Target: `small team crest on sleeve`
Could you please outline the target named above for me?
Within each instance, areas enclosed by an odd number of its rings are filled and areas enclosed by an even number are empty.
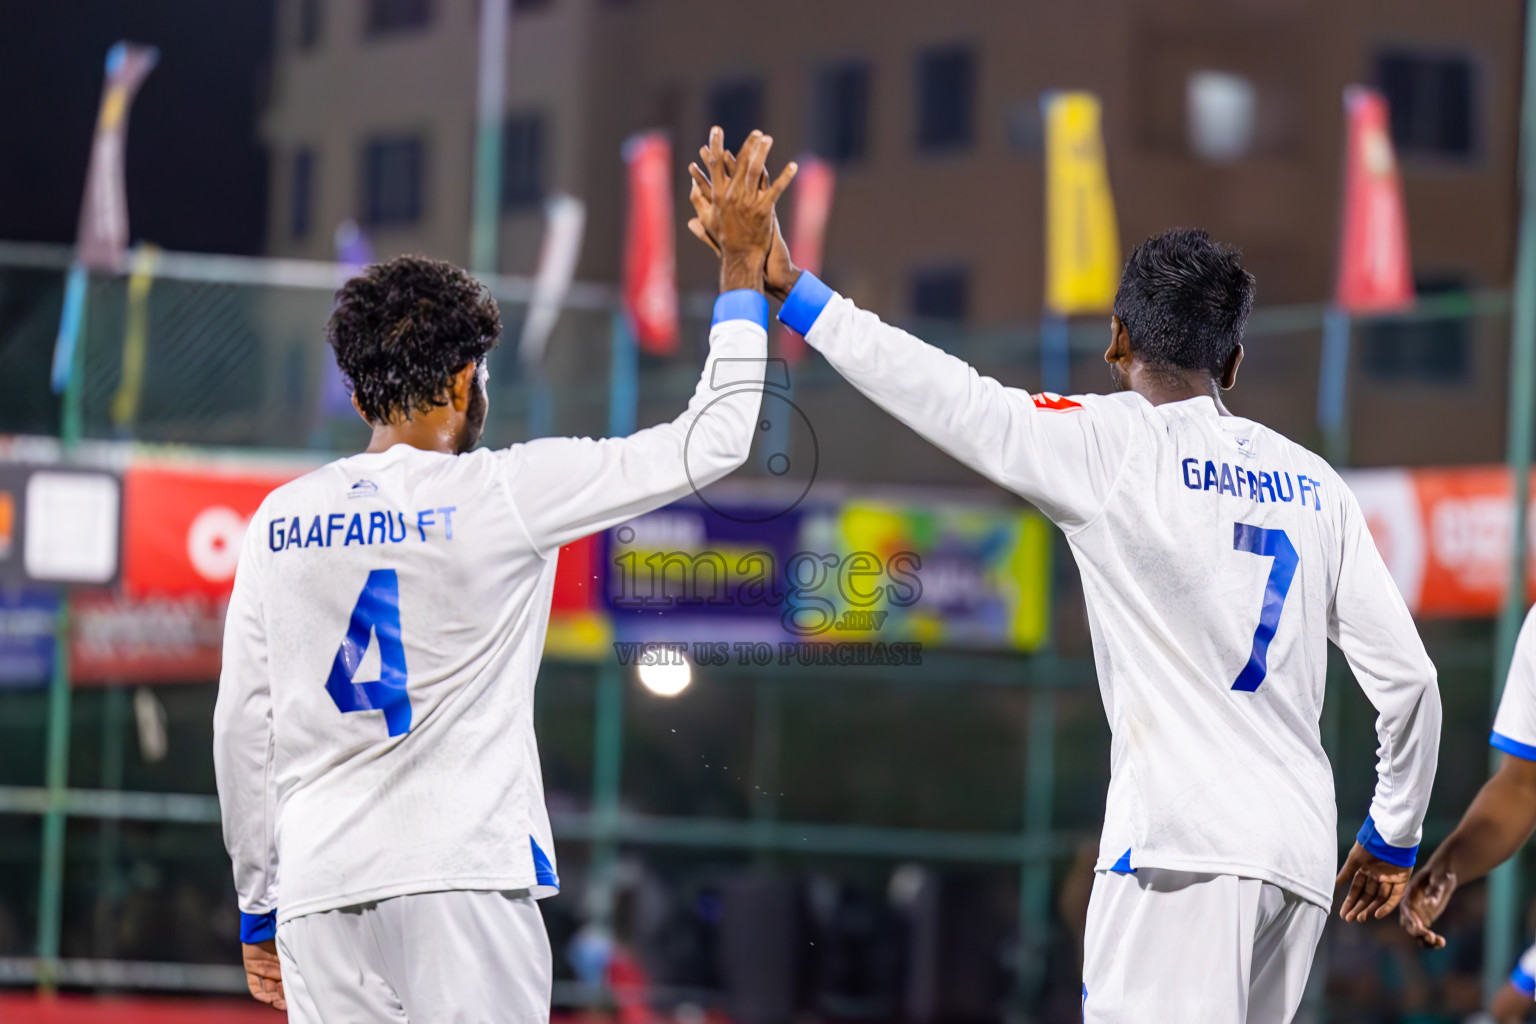
[[[1071,400],[1053,392],[1042,392],[1032,395],[1034,405],[1038,408],[1055,411],[1069,411],[1083,408],[1081,403]]]
[[[371,497],[377,494],[378,488],[374,482],[365,478],[361,478],[352,485],[347,494],[347,498],[356,498]]]

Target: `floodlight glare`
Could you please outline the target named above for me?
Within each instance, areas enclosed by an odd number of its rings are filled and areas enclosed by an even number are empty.
[[[638,670],[638,676],[642,685],[653,694],[665,697],[675,697],[688,687],[691,681],[691,667],[687,660],[681,658],[675,663],[641,665]]]

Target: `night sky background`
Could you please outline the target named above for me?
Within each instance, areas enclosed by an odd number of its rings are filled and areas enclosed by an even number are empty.
[[[118,40],[157,45],[161,61],[142,86],[131,112],[126,162],[131,241],[151,241],[167,249],[245,254],[260,253],[264,235],[267,159],[257,133],[268,80],[275,19],[274,0],[11,0],[0,5],[0,240],[73,243],[108,48]]]

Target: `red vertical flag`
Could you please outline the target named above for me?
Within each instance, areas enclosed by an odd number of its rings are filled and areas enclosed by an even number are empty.
[[[824,239],[835,187],[835,171],[828,162],[813,156],[799,158],[799,171],[795,179],[793,215],[788,240],[791,256],[796,266],[813,274],[821,274]],[[798,334],[781,328],[779,332],[779,352],[792,365],[799,362],[805,352],[805,342]]]
[[[1411,306],[1414,294],[1400,177],[1390,137],[1387,102],[1378,92],[1361,86],[1347,86],[1344,95],[1347,129],[1347,144],[1342,231],[1336,298],[1338,307],[1349,313],[1376,312]]]
[[[655,355],[673,354],[678,347],[678,303],[675,266],[675,235],[671,173],[671,145],[666,134],[654,130],[632,136],[623,145],[623,156],[628,166],[629,208],[625,256],[623,298],[640,349]]]

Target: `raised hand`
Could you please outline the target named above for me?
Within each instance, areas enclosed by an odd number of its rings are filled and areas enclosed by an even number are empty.
[[[724,255],[718,238],[720,229],[716,195],[727,190],[736,176],[738,162],[736,157],[723,147],[723,135],[718,127],[711,130],[709,145],[700,148],[700,162],[711,169],[707,175],[697,162],[689,165],[692,184],[689,198],[696,215],[688,224],[690,232],[723,259]],[[782,301],[798,279],[799,271],[793,264],[774,208],[771,212],[771,237],[763,267],[765,291]],[[792,178],[797,165],[791,163],[775,184],[769,185],[766,168],[762,169],[758,178],[759,192],[771,192],[776,200],[788,183],[785,174]],[[745,160],[747,148],[744,144],[742,153]]]
[[[1336,886],[1349,882],[1350,887],[1340,908],[1340,918],[1346,921],[1361,922],[1384,918],[1396,908],[1406,889],[1411,869],[1394,865],[1381,860],[1356,842],[1336,880]]]
[[[1429,928],[1444,911],[1458,883],[1457,875],[1442,865],[1433,861],[1410,880],[1406,894],[1399,908],[1400,925],[1424,946],[1430,948],[1443,948],[1446,943],[1444,937]]]

